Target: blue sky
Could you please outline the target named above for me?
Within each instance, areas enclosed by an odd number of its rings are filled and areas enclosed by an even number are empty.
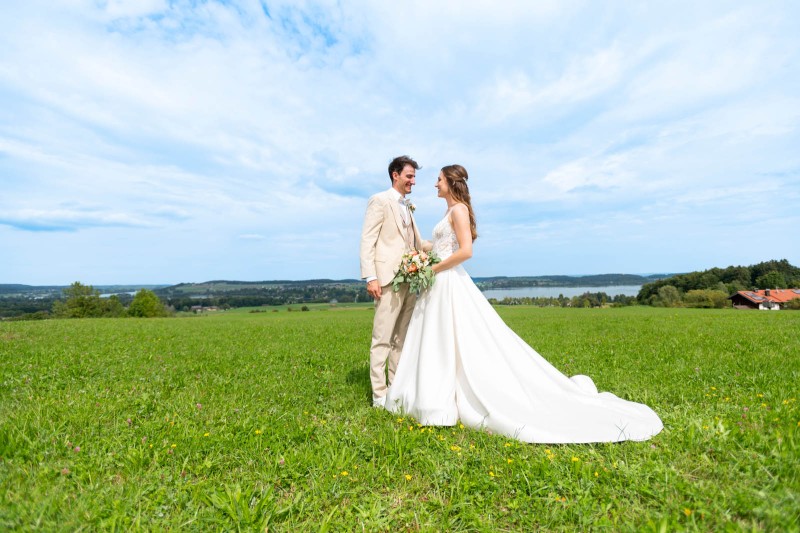
[[[448,1],[366,2],[304,1],[28,0],[0,5],[0,283],[53,284],[173,283],[219,279],[258,280],[358,277],[358,244],[367,197],[390,186],[385,167],[394,155],[409,154],[422,164],[412,196],[422,233],[428,233],[445,210],[433,187],[440,167],[457,162],[467,167],[480,236],[467,269],[474,276],[678,272],[783,258],[800,265],[800,9],[796,2],[746,2]]]

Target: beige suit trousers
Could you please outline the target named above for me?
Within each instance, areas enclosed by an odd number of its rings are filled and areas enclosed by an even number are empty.
[[[382,287],[381,299],[376,300],[370,354],[370,376],[373,394],[373,400],[384,397],[393,379],[400,357],[409,323],[416,300],[417,295],[409,291],[408,284],[403,284],[398,292],[393,292],[391,283]],[[388,383],[387,380],[387,365],[388,367]]]

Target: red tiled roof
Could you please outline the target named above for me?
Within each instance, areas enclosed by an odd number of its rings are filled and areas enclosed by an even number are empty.
[[[800,298],[800,289],[769,289],[769,296],[766,295],[766,290],[748,291],[738,291],[738,294],[751,301],[754,303],[759,304],[767,301],[771,301],[777,303],[784,303],[795,299]]]

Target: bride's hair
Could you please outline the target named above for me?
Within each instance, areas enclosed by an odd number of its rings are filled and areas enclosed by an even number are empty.
[[[468,177],[467,171],[462,165],[455,164],[443,167],[441,170],[447,182],[450,193],[453,199],[467,206],[469,214],[470,228],[473,242],[478,236],[476,226],[476,221],[473,209],[471,205],[471,200],[467,183]]]

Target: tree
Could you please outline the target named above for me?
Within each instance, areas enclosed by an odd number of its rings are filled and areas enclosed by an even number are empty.
[[[679,292],[677,288],[671,285],[667,285],[658,289],[658,295],[661,301],[665,307],[674,307],[678,305],[681,301],[681,297]]]
[[[126,315],[126,311],[118,295],[112,295],[103,302],[103,316],[116,318],[119,317],[123,317]]]
[[[167,316],[167,312],[164,305],[158,297],[153,291],[146,289],[141,289],[136,294],[128,309],[128,316],[139,317],[160,317]]]
[[[53,303],[53,315],[60,318],[80,318],[99,317],[103,315],[104,307],[99,291],[95,289],[90,285],[84,285],[77,281],[62,291],[63,299]]]
[[[772,270],[756,279],[756,284],[759,289],[772,289],[781,288],[779,289],[787,288],[785,276],[776,270]]]

